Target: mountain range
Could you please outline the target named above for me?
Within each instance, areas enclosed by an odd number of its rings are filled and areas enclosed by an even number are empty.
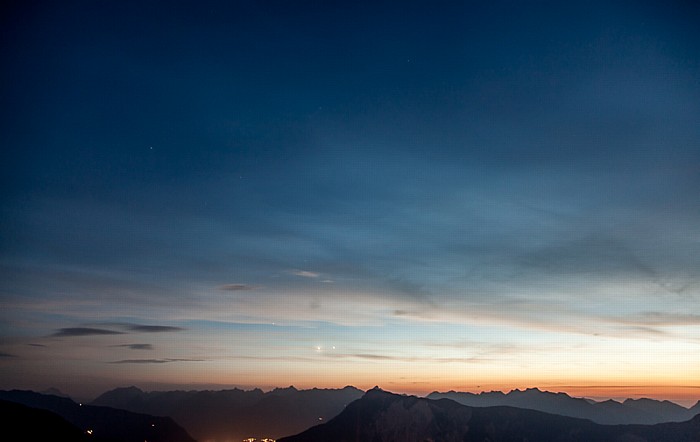
[[[528,441],[551,442],[581,442],[585,441],[612,442],[694,442],[700,441],[700,415],[686,422],[649,425],[603,425],[587,420],[504,406],[488,407],[469,407],[448,399],[434,400],[412,396],[400,396],[375,388],[350,405],[340,414],[326,423],[311,428],[295,436],[283,438],[278,442],[318,442],[325,441],[348,442],[354,441],[383,442],[397,441],[408,442],[430,441],[453,442],[519,442]]]
[[[653,424],[667,422],[682,422],[690,419],[700,413],[700,401],[689,409],[669,401],[660,401],[649,399],[628,399],[623,402],[611,400],[596,402],[585,399],[571,397],[565,393],[552,393],[533,388],[525,390],[513,390],[509,393],[495,392],[483,392],[478,394],[450,391],[445,393],[435,392],[428,395],[428,399],[450,399],[461,404],[474,407],[508,406],[534,410],[566,416],[587,419],[600,424]]]
[[[283,439],[290,442],[323,440],[404,441],[418,440],[449,441],[561,441],[596,440],[622,442],[663,441],[675,442],[700,441],[700,402],[689,409],[671,402],[648,399],[628,399],[623,402],[609,401],[598,402],[534,389],[479,393],[433,392],[426,398],[395,395],[376,388],[365,393],[356,388],[298,390],[293,387],[271,390],[169,391],[145,392],[134,386],[107,391],[89,404],[79,404],[53,390],[47,391],[55,394],[43,394],[26,391],[0,391],[0,409],[11,428],[32,430],[32,440],[44,439],[44,435],[66,435],[59,440],[128,441],[194,441],[219,441],[297,435]],[[93,430],[89,439],[85,439],[88,429]]]
[[[136,412],[170,417],[181,425],[199,441],[217,440],[240,440],[251,437],[262,438],[275,438],[298,433],[312,426],[336,416],[349,404],[363,395],[363,391],[352,387],[346,387],[342,389],[321,389],[299,390],[293,387],[275,389],[266,393],[259,389],[247,390],[234,389],[217,391],[183,391],[145,392],[135,387],[127,387],[108,391],[97,398],[90,404],[100,406],[107,406]]]
[[[353,387],[337,390],[325,389],[298,390],[293,387],[272,390],[266,393],[261,390],[177,391],[145,392],[135,387],[127,387],[109,391],[94,400],[92,404],[124,409],[130,411],[171,417],[196,438],[201,440],[255,437],[278,437],[297,433],[311,426],[330,419],[342,411],[346,405],[362,396],[363,392]],[[534,388],[525,390],[513,390],[507,393],[497,392],[485,392],[478,394],[451,391],[446,393],[434,392],[427,396],[430,400],[446,398],[470,407],[508,406],[585,419],[601,424],[653,424],[667,422],[683,422],[700,413],[700,401],[689,409],[672,402],[647,399],[628,399],[623,402],[611,401],[596,402],[588,399],[570,397],[565,393],[553,393]]]
[[[141,442],[145,440],[167,442],[195,442],[192,437],[169,417],[157,417],[106,407],[91,406],[77,403],[67,398],[28,391],[14,390],[0,392],[0,402],[2,413],[4,430],[20,438],[14,440],[60,440],[71,441],[90,440],[110,442]]]

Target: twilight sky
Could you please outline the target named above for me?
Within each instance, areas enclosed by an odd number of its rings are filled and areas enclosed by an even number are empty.
[[[700,6],[693,2],[404,2],[240,1],[236,2],[14,1],[0,13],[1,92],[0,217],[0,388],[57,388],[82,396],[118,386],[213,386],[381,387],[401,393],[452,389],[475,391],[533,386],[591,396],[651,396],[693,402],[700,398],[700,32]]]

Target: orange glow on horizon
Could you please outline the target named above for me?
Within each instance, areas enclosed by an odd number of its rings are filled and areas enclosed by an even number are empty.
[[[467,392],[478,394],[482,392],[499,391],[506,393],[516,389],[523,390],[530,388],[537,388],[542,391],[557,393],[565,393],[572,397],[588,398],[598,401],[611,400],[622,401],[628,398],[634,399],[647,398],[658,400],[668,400],[689,408],[700,401],[700,385],[647,384],[639,383],[632,385],[625,385],[609,382],[581,383],[577,382],[561,383],[555,383],[544,381],[521,381],[513,380],[508,382],[472,383],[456,382],[447,380],[435,381],[378,379],[375,383],[357,379],[353,382],[338,382],[330,377],[322,379],[301,379],[293,380],[288,378],[262,387],[265,391],[278,387],[284,388],[292,385],[298,389],[325,388],[342,388],[349,385],[366,391],[376,386],[392,393],[425,396],[435,391],[444,392],[450,391]]]
[[[573,397],[582,397],[599,401],[611,399],[619,401],[629,398],[633,399],[646,398],[671,401],[687,407],[695,405],[700,399],[700,385],[555,385],[543,383],[523,383],[463,385],[447,384],[406,384],[392,383],[383,389],[397,393],[403,393],[424,396],[434,391],[446,392],[452,390],[460,392],[469,392],[477,394],[482,392],[499,391],[506,393],[514,389],[524,390],[530,388],[537,388],[541,390],[556,393],[565,393]]]

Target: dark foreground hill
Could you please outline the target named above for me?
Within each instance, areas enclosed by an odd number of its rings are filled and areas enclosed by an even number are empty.
[[[11,390],[13,391],[0,391],[0,400],[4,402],[5,410],[18,420],[13,422],[8,415],[3,413],[4,426],[13,425],[20,421],[30,421],[23,432],[10,434],[27,435],[14,440],[53,440],[80,441],[85,436],[89,436],[88,440],[115,442],[141,442],[145,440],[155,442],[195,442],[184,429],[167,417],[157,417],[104,407],[81,405],[67,398],[41,394],[29,391]],[[52,428],[56,433],[50,432],[51,437],[47,438],[40,437],[36,431],[43,431],[47,428]],[[58,437],[59,434],[66,437]]]
[[[649,399],[628,399],[621,403],[611,400],[600,402],[594,402],[579,398],[574,398],[564,393],[551,393],[534,388],[525,390],[514,390],[506,394],[501,392],[486,392],[478,394],[451,391],[446,393],[434,392],[426,397],[430,399],[450,399],[467,406],[476,407],[508,406],[529,409],[566,416],[588,419],[601,424],[653,424],[665,422],[681,422],[689,420],[700,412],[700,402],[690,409],[668,401],[660,401]]]
[[[49,411],[28,407],[18,403],[0,400],[0,414],[3,424],[2,432],[6,435],[13,435],[18,440],[53,440],[83,442],[89,441],[89,436],[84,431],[70,423],[58,415]],[[104,439],[95,437],[93,441],[100,442]]]
[[[250,437],[267,437],[274,438],[297,433],[337,415],[349,404],[363,395],[362,391],[355,388],[298,390],[292,387],[264,392],[258,389],[245,391],[238,389],[215,391],[183,391],[145,392],[135,387],[110,390],[94,400],[92,404],[123,409],[135,412],[171,417],[198,440],[207,441],[241,440]]]
[[[411,396],[400,396],[375,389],[369,391],[360,399],[352,403],[339,415],[327,423],[312,428],[298,435],[281,439],[280,442],[319,442],[324,441],[347,442],[355,441],[378,442],[402,441],[407,442],[431,441],[452,442],[519,442],[528,441],[551,442],[700,442],[700,415],[687,422],[650,425],[602,425],[586,420],[509,407],[490,407],[478,408],[468,407],[447,399],[433,400]]]

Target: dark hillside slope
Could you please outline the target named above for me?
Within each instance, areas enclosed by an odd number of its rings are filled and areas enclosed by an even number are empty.
[[[141,442],[145,440],[156,442],[195,442],[184,429],[167,417],[158,417],[105,407],[101,407],[78,404],[69,399],[61,397],[41,394],[29,391],[11,390],[13,391],[0,391],[0,400],[12,402],[36,409],[47,410],[57,415],[83,432],[91,430],[94,436],[117,442]],[[31,437],[29,440],[38,440]]]
[[[100,442],[105,440],[97,437],[90,439],[84,431],[70,423],[58,415],[47,410],[33,408],[14,402],[0,400],[0,416],[2,416],[4,440],[10,440],[7,436],[12,435],[17,440],[54,440],[82,442],[92,440]]]
[[[370,391],[361,399],[352,403],[338,416],[325,424],[314,427],[298,435],[281,439],[280,442],[318,442],[330,440],[340,442],[362,441],[373,442],[388,442],[392,441],[419,442],[428,440],[446,442],[519,442],[528,441],[551,442],[582,442],[586,441],[611,442],[700,442],[700,416],[688,422],[661,424],[652,426],[634,425],[602,425],[586,420],[509,407],[489,407],[475,408],[464,406],[448,399],[432,400],[408,396],[399,396],[376,389]]]
[[[601,424],[642,424],[646,425],[667,422],[685,422],[700,413],[700,409],[688,409],[668,401],[660,401],[649,399],[628,399],[622,403],[611,400],[600,402],[595,402],[580,398],[575,398],[563,393],[553,393],[533,388],[525,390],[513,390],[506,394],[498,391],[494,392],[471,393],[450,391],[445,393],[435,392],[428,395],[428,399],[450,399],[467,406],[474,407],[508,406],[535,410],[554,414],[591,420]]]

